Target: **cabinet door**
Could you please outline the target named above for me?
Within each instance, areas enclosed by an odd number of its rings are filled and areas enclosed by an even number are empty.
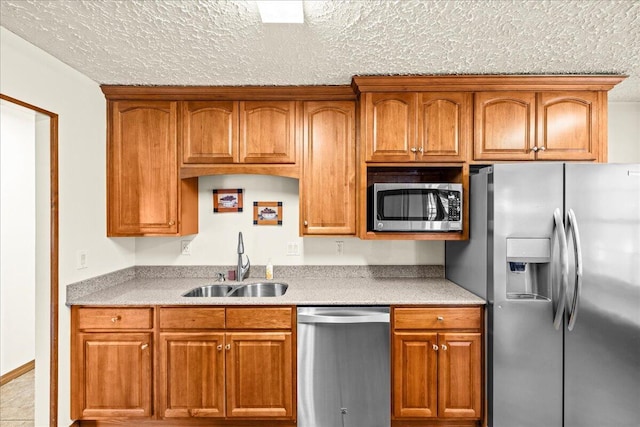
[[[444,418],[460,417],[477,418],[481,417],[481,399],[482,393],[481,386],[481,333],[443,333],[438,336],[439,340],[438,379],[438,416]]]
[[[418,150],[417,159],[425,161],[465,161],[466,147],[470,144],[472,130],[471,126],[472,120],[472,93],[442,92],[428,92],[419,94],[418,113]]]
[[[537,158],[543,160],[597,160],[598,134],[598,123],[597,108],[598,96],[597,92],[586,92],[558,92],[540,93],[538,101],[538,147]]]
[[[227,417],[294,418],[294,400],[293,393],[294,363],[291,332],[271,332],[249,333],[240,332],[226,334],[228,347],[227,354]]]
[[[295,107],[296,103],[292,101],[257,101],[253,102],[240,102],[240,163],[296,163],[295,134]]]
[[[173,234],[178,233],[178,188],[176,127],[177,123],[177,103],[160,101],[124,101],[111,103],[107,172],[108,178],[108,235]]]
[[[224,333],[161,333],[160,338],[159,358],[160,362],[158,375],[159,379],[159,410],[161,417],[224,417],[224,401],[225,397],[224,388]]]
[[[147,417],[151,416],[152,376],[152,339],[150,333],[79,333],[72,368],[74,372],[72,383],[72,419],[91,419],[125,417]]]
[[[355,106],[354,102],[305,102],[304,107],[303,130],[303,175],[301,186],[302,235],[351,235],[355,234]]]
[[[193,101],[181,103],[182,121],[182,155],[184,163],[229,163],[238,162],[238,103],[231,101]]]
[[[393,382],[392,401],[394,417],[437,417],[437,333],[416,333],[394,332],[393,337],[392,374]]]
[[[535,144],[535,103],[536,97],[534,92],[480,92],[475,94],[474,149],[474,160],[535,160],[535,155],[533,148]]]
[[[364,93],[363,98],[363,105],[365,110],[364,129],[366,157],[367,162],[406,162],[415,160],[417,150],[416,133],[417,111],[417,94],[409,93]]]

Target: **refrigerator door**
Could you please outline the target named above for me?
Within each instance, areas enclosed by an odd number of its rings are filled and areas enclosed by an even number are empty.
[[[563,328],[555,329],[553,323],[557,307],[558,298],[559,268],[558,264],[559,246],[556,234],[563,231],[555,229],[553,213],[558,208],[563,211],[563,164],[541,163],[537,164],[495,164],[488,185],[489,197],[488,246],[490,271],[488,275],[488,303],[489,319],[488,368],[489,426],[494,427],[562,427],[562,384]]]
[[[640,419],[640,177],[640,165],[578,164],[565,164],[566,211],[573,210],[579,231],[583,271],[583,278],[572,330],[565,333],[565,427],[637,427]],[[571,263],[576,257],[573,246],[573,230],[569,227],[568,235]],[[569,282],[568,302],[573,302],[576,287],[572,278]]]

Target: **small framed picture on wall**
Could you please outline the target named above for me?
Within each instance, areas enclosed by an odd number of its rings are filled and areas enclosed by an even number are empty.
[[[254,216],[253,225],[282,225],[283,221],[282,208],[283,202],[253,202],[254,210]]]
[[[213,213],[239,212],[243,211],[243,189],[213,189]]]

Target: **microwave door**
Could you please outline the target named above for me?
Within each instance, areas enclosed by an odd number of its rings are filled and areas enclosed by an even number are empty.
[[[404,191],[398,190],[386,192],[382,200],[382,217],[378,219],[388,220],[392,219],[397,220],[402,220],[406,215],[404,213],[408,211],[409,207],[408,197],[405,196]]]

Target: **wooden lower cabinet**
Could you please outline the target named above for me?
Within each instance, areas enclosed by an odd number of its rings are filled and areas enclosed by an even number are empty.
[[[199,332],[197,333],[161,333],[160,338],[158,380],[159,411],[161,416],[166,418],[181,417],[225,417],[225,395],[224,372],[225,363],[224,350],[224,333],[215,333]]]
[[[227,334],[227,417],[269,418],[290,418],[294,415],[293,400],[294,381],[293,376],[293,362],[294,352],[292,346],[292,332],[239,332]]]
[[[159,417],[167,419],[220,419],[220,425],[236,425],[226,423],[231,420],[295,420],[295,351],[293,334],[295,322],[293,307],[248,308],[244,307],[221,308],[217,307],[159,307],[160,326],[157,373],[158,377],[157,388]]]
[[[451,425],[452,421],[459,421],[455,425],[477,426],[483,418],[482,355],[481,308],[444,308],[396,308],[394,312],[394,324],[392,336],[392,423],[394,427]]]
[[[98,420],[124,417],[137,419],[151,416],[153,411],[153,355],[152,308],[119,307],[93,308],[72,307],[71,366],[71,418],[76,419],[91,419]]]
[[[77,426],[135,425],[156,426],[253,426],[292,427],[296,426],[296,316],[294,307],[228,307],[212,306],[190,307],[74,307],[72,308],[71,415]],[[391,345],[392,374],[392,427],[479,426],[483,419],[483,307],[393,307]]]

